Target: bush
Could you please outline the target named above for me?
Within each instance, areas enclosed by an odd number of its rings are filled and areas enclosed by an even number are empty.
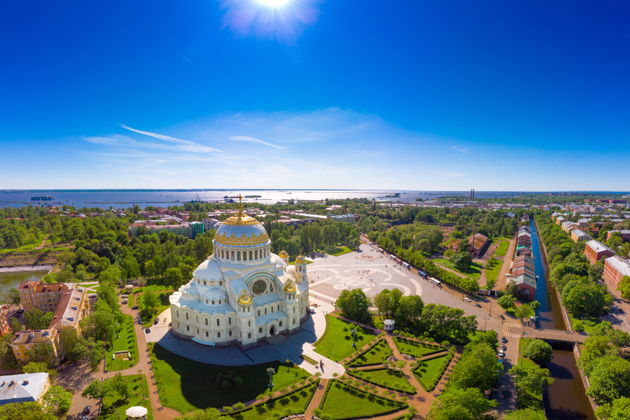
[[[552,353],[552,349],[550,345],[542,340],[537,339],[533,339],[526,345],[523,351],[523,355],[528,358],[532,360],[540,365],[544,365],[550,361]]]

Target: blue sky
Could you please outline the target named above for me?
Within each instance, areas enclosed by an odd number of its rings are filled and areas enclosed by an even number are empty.
[[[550,1],[289,0],[283,8],[271,9],[254,0],[116,1],[101,2],[8,0],[0,4],[0,188],[334,188],[526,190],[630,190],[630,21],[630,2]]]

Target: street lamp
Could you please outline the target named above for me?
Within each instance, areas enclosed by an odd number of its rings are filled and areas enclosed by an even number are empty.
[[[356,337],[357,333],[356,329],[354,329],[351,331],[352,345],[355,350],[356,348]]]

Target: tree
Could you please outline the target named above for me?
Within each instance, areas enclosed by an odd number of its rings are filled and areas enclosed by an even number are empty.
[[[12,403],[0,406],[0,420],[57,420],[57,418],[54,414],[45,412],[42,406],[36,402],[24,402],[20,403]]]
[[[607,334],[607,336],[610,340],[613,345],[620,347],[630,347],[630,334],[624,331],[616,329],[611,329]]]
[[[472,263],[472,258],[469,252],[459,252],[454,255],[451,260],[455,269],[462,272],[470,272],[470,267]]]
[[[355,321],[365,323],[371,323],[371,317],[368,310],[370,305],[369,300],[362,289],[354,289],[350,291],[345,290],[340,294],[335,304],[335,306],[341,310],[343,316]]]
[[[582,353],[579,362],[580,366],[585,372],[587,376],[590,376],[592,370],[604,356],[617,356],[619,349],[611,343],[609,338],[605,336],[591,336],[586,339]]]
[[[473,347],[480,343],[484,343],[488,345],[495,351],[498,349],[498,340],[496,331],[492,330],[488,330],[486,331],[477,331],[471,340],[467,347]]]
[[[425,332],[437,341],[446,340],[450,340],[460,343],[466,343],[469,339],[469,335],[477,330],[476,316],[465,316],[463,310],[442,305],[429,304],[424,306],[419,324],[421,330]]]
[[[484,417],[482,415],[497,405],[496,401],[492,400],[486,399],[481,391],[476,388],[465,388],[465,389],[454,387],[443,393],[436,399],[432,408],[427,417],[431,420],[477,420]]]
[[[497,302],[503,309],[507,310],[515,307],[515,304],[516,300],[513,296],[509,294],[505,294],[498,299]]]
[[[24,312],[24,320],[26,328],[32,330],[43,329],[47,329],[54,315],[52,312],[48,312],[44,313],[40,309],[36,308],[30,308]]]
[[[510,374],[515,376],[515,383],[518,389],[522,392],[535,395],[542,394],[545,388],[553,382],[548,369],[542,368],[536,365],[528,364],[518,365],[512,367],[509,371]]]
[[[55,369],[49,369],[47,363],[41,362],[32,361],[22,366],[22,371],[25,373],[36,373],[43,372],[48,373],[51,381],[55,380],[58,374]]]
[[[183,284],[184,280],[183,275],[181,271],[178,267],[172,267],[165,270],[164,276],[166,283],[175,289],[177,289]]]
[[[10,288],[4,297],[4,301],[8,302],[14,305],[19,305],[21,300],[20,299],[20,295],[17,289],[13,288]]]
[[[110,390],[102,381],[96,380],[86,387],[82,393],[82,396],[90,398],[99,400],[99,404],[102,405],[102,399],[109,394]]]
[[[143,303],[145,308],[150,309],[154,309],[158,307],[160,302],[158,297],[157,294],[150,289],[148,289],[144,292],[143,297]]]
[[[402,295],[401,291],[397,289],[385,289],[380,292],[374,297],[374,304],[378,309],[380,314],[388,318],[393,318],[398,306],[400,300]]]
[[[618,289],[617,290],[621,292],[621,296],[626,299],[630,299],[630,276],[623,276],[621,280],[618,285]]]
[[[52,386],[46,393],[43,398],[43,402],[48,411],[60,417],[66,414],[70,408],[72,399],[72,393],[67,391],[61,386]]]
[[[572,313],[578,316],[598,316],[602,314],[610,304],[612,299],[603,286],[597,284],[580,281],[574,281],[567,284],[563,289],[562,296],[563,302],[568,310]]]
[[[523,303],[515,307],[515,316],[520,319],[529,318],[532,316],[534,316],[535,312],[529,304],[528,304]]]
[[[503,418],[505,420],[546,420],[545,412],[541,409],[529,408],[524,409],[520,409],[512,411],[506,414]]]
[[[451,385],[463,388],[469,388],[473,387],[484,391],[489,389],[493,386],[500,375],[501,371],[495,351],[491,346],[484,342],[480,342],[475,344],[469,344],[466,349],[459,362],[454,368],[451,377]]]
[[[595,365],[589,376],[590,386],[586,393],[593,397],[598,404],[604,404],[609,403],[618,398],[630,395],[630,362],[618,356],[606,356],[598,361]]]
[[[540,365],[544,365],[548,363],[551,359],[552,353],[552,349],[551,345],[544,341],[539,339],[531,339],[527,344],[523,350],[523,356],[527,357],[535,362]]]
[[[128,384],[119,372],[111,380],[110,385],[113,391],[117,392],[121,396],[122,400],[126,402],[130,396],[130,392]]]
[[[402,296],[400,300],[394,316],[398,328],[404,328],[415,329],[422,315],[424,304],[420,296],[414,295]]]
[[[630,398],[625,397],[621,397],[616,399],[610,404],[603,405],[597,409],[597,417],[606,420],[630,420]]]

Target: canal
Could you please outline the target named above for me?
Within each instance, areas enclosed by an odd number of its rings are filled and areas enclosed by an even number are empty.
[[[543,396],[543,400],[546,416],[551,420],[587,420],[596,419],[593,410],[585,393],[585,389],[580,376],[573,351],[573,345],[568,343],[551,343],[553,348],[552,359],[547,367],[555,381],[547,389]],[[542,246],[534,221],[530,223],[532,238],[532,250],[535,261],[535,269],[537,280],[536,300],[540,301],[540,306],[537,312],[538,318],[538,327],[548,329],[567,329],[560,310],[560,304],[552,285],[548,284],[545,267],[546,262],[543,255]]]

